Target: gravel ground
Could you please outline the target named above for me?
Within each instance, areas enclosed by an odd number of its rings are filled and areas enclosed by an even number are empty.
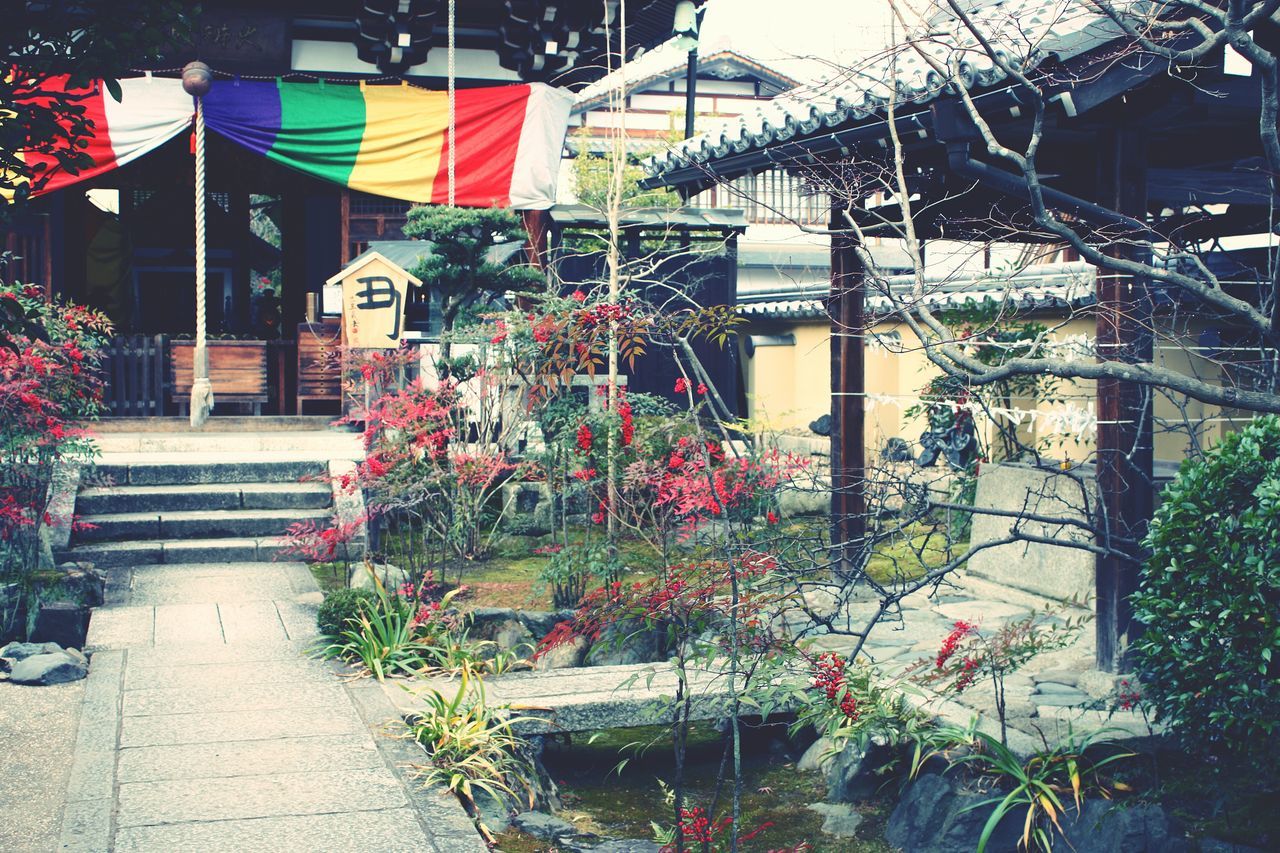
[[[0,680],[0,816],[0,850],[16,853],[41,853],[57,850],[68,777],[72,761],[85,682],[43,687],[19,686]]]

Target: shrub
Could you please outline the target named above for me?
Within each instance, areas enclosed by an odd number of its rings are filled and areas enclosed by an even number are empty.
[[[317,627],[320,633],[328,637],[339,637],[348,626],[348,622],[358,621],[361,613],[368,612],[376,606],[376,597],[372,591],[367,589],[347,589],[335,591],[326,596],[317,613]]]
[[[1135,616],[1148,627],[1135,646],[1145,697],[1157,716],[1193,742],[1212,752],[1246,754],[1263,762],[1278,756],[1275,737],[1280,728],[1280,563],[1280,419],[1270,416],[1255,420],[1200,458],[1187,460],[1166,490],[1145,543],[1151,552],[1133,599]]]

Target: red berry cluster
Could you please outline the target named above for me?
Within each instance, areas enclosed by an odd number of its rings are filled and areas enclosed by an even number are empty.
[[[581,454],[590,454],[593,444],[593,432],[588,424],[584,423],[579,426],[576,436],[576,442],[577,452]]]
[[[961,640],[976,630],[976,626],[965,621],[961,620],[954,623],[953,630],[944,640],[936,659],[936,668],[941,669],[954,654]]]
[[[832,703],[850,720],[856,720],[859,714],[858,701],[846,687],[846,661],[835,653],[829,652],[821,654],[814,663],[812,685],[823,692],[827,700]]]
[[[955,692],[960,693],[972,685],[975,679],[976,671],[979,665],[978,660],[972,657],[965,657],[962,662],[962,671],[955,683]]]

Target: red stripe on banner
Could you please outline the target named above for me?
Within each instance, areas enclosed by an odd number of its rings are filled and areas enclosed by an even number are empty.
[[[112,146],[106,117],[103,86],[99,80],[87,88],[67,90],[69,79],[66,75],[43,80],[37,88],[22,95],[21,100],[56,112],[58,125],[67,133],[74,123],[71,113],[76,110],[88,124],[91,135],[57,140],[57,150],[66,151],[72,143],[92,158],[92,165],[81,168],[74,174],[61,165],[54,151],[35,151],[28,149],[23,152],[23,159],[33,167],[33,179],[39,188],[36,194],[48,193],[116,168],[116,154]],[[43,164],[45,169],[37,170],[37,164]]]
[[[511,181],[530,92],[528,84],[504,87],[459,90],[456,95],[456,129],[455,200],[457,205],[477,207],[509,206]],[[433,188],[432,203],[448,204],[448,142],[446,138]]]

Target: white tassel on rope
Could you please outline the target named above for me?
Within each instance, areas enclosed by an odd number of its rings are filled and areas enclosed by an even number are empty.
[[[196,61],[184,67],[182,77],[184,90],[195,98],[195,271],[196,331],[193,364],[193,377],[190,400],[190,423],[193,428],[200,428],[210,415],[214,405],[214,396],[208,374],[208,360],[206,336],[206,276],[205,257],[206,253],[205,192],[205,131],[202,100],[212,85],[212,72],[206,64]]]

